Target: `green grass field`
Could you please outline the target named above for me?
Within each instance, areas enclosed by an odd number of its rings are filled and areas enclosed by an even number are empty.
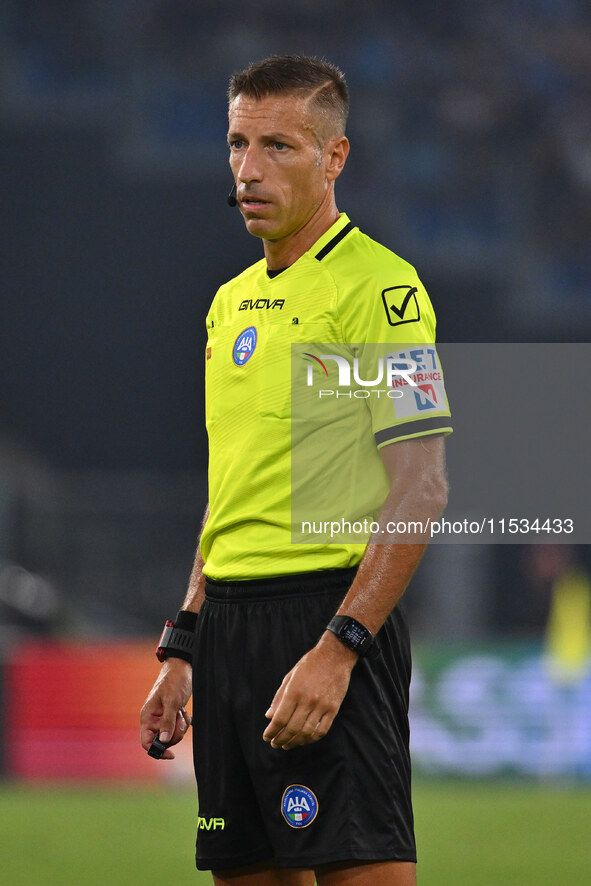
[[[212,884],[209,874],[198,874],[192,866],[195,812],[193,795],[186,791],[137,788],[121,789],[96,789],[64,787],[23,787],[6,785],[0,788],[0,868],[2,882],[16,886],[167,886]],[[591,790],[552,789],[523,784],[469,783],[419,781],[414,788],[420,862],[418,870],[420,886],[584,886],[591,881]]]

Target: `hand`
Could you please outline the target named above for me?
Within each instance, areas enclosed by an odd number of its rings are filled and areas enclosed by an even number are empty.
[[[191,695],[191,667],[188,662],[175,658],[171,658],[164,662],[159,676],[142,708],[140,715],[140,738],[142,746],[145,750],[149,749],[155,737],[159,736],[162,742],[174,745],[181,741],[191,723],[191,719],[185,709]],[[174,759],[175,754],[168,748],[160,759]]]
[[[276,748],[288,749],[318,741],[327,734],[347,692],[351,673],[358,657],[356,653],[346,647],[331,632],[325,632],[318,644],[301,658],[292,670],[285,676],[265,716],[271,721],[263,733],[263,739]]]

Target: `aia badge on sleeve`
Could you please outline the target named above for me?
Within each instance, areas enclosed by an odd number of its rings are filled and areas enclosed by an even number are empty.
[[[256,347],[257,341],[257,334],[255,326],[251,326],[241,332],[238,336],[233,347],[233,360],[236,365],[240,366],[245,364],[251,357]]]
[[[316,818],[318,811],[318,802],[314,793],[308,788],[302,785],[291,785],[284,792],[281,803],[281,810],[284,818],[288,825],[293,828],[303,828],[309,826]]]
[[[420,311],[417,296],[417,287],[403,286],[396,286],[382,290],[382,299],[389,325],[395,326],[420,320]]]

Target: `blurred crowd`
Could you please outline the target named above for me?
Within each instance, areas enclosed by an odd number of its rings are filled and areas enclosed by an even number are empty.
[[[591,328],[589,231],[591,224],[591,7],[582,0],[499,0],[495,4],[456,0],[441,4],[415,0],[393,4],[383,0],[344,5],[334,0],[295,0],[289,4],[257,0],[242,5],[224,0],[123,0],[116,4],[84,0],[4,0],[5,38],[13,77],[7,80],[21,95],[77,95],[80,114],[97,105],[97,94],[109,95],[119,111],[107,119],[131,168],[188,176],[203,174],[203,157],[220,170],[220,145],[224,135],[223,86],[230,71],[272,52],[323,54],[347,72],[353,99],[350,135],[356,148],[344,186],[359,219],[367,219],[377,236],[394,229],[400,253],[416,256],[428,278],[451,277],[460,286],[500,300],[505,322],[521,336],[539,340],[578,339],[582,327]],[[503,317],[496,313],[497,335],[502,334]]]

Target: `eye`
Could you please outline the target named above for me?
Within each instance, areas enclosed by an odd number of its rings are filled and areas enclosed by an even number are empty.
[[[243,140],[239,139],[235,139],[230,141],[229,142],[229,146],[231,150],[241,150],[244,145],[244,144]]]
[[[275,150],[281,151],[285,149],[287,149],[288,146],[284,143],[276,141],[272,145]]]

